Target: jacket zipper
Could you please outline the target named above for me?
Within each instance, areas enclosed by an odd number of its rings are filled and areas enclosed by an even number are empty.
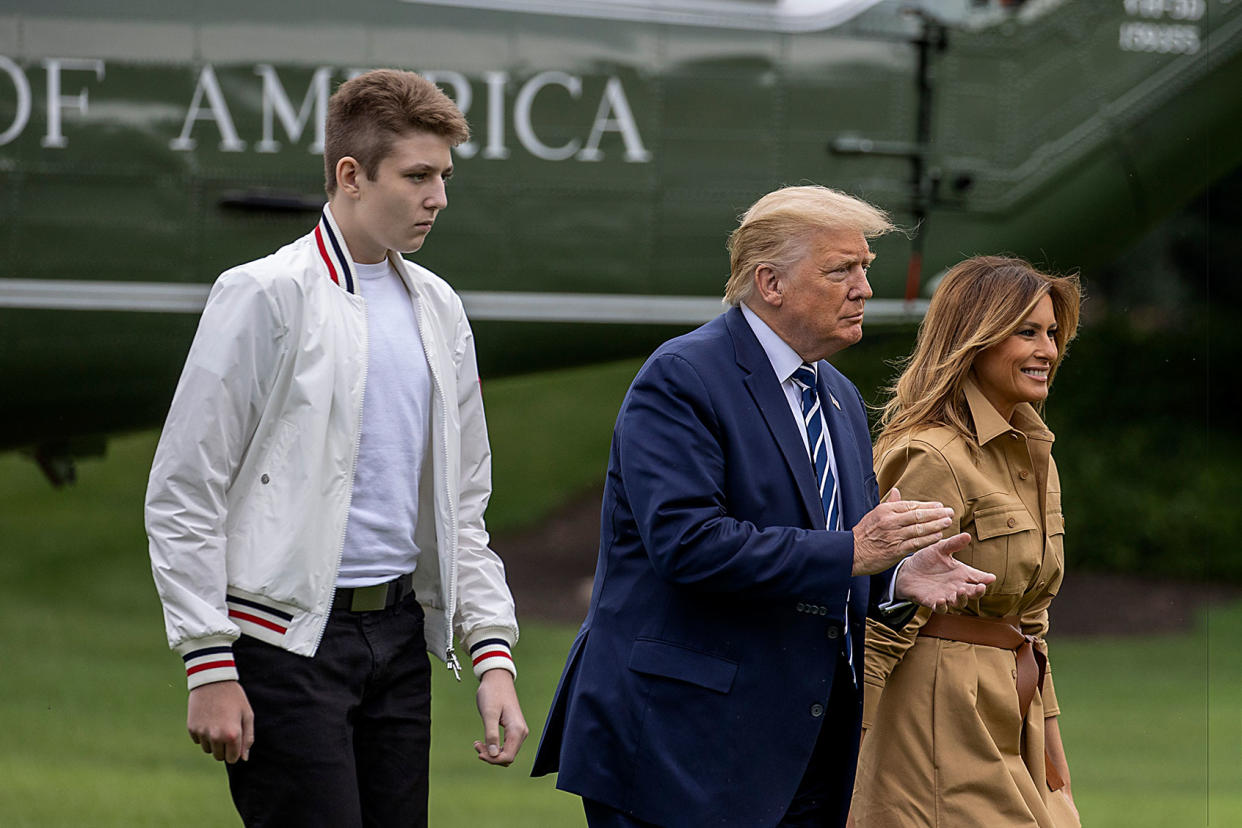
[[[369,333],[365,311],[365,301],[359,293],[358,300],[361,305],[363,352],[364,357],[360,381],[361,385],[359,395],[360,401],[357,407],[357,425],[355,429],[353,449],[348,480],[348,490],[345,505],[345,520],[341,531],[332,584],[336,583],[342,561],[348,523],[348,517],[352,502],[353,487],[361,441],[362,407],[364,403],[369,363]],[[324,636],[331,611],[332,600],[330,596],[328,603],[328,609],[319,628],[315,641],[314,652],[317,652]]]
[[[447,638],[445,662],[447,667],[452,670],[457,681],[461,682],[461,669],[453,647],[453,621],[456,603],[456,556],[457,552],[456,527],[456,510],[452,501],[447,474],[448,449],[447,444],[447,414],[441,414],[441,435],[443,448],[445,476],[443,481],[445,494],[449,495],[449,525],[454,534],[454,539],[449,571],[449,594],[447,604]]]
[[[453,630],[456,602],[456,556],[457,546],[455,534],[456,520],[456,510],[452,499],[448,476],[447,402],[442,380],[436,363],[440,356],[437,344],[437,360],[427,360],[437,394],[437,426],[440,436],[442,478],[440,482],[441,490],[446,496],[449,510],[447,529],[454,535],[447,570],[447,591],[445,613],[446,638],[444,659],[446,668],[452,671],[457,681],[461,682],[461,669],[453,644]],[[417,297],[420,332],[426,351],[427,345],[425,311],[421,297]],[[438,551],[443,555],[446,550],[442,548]],[[441,566],[442,575],[446,570]]]

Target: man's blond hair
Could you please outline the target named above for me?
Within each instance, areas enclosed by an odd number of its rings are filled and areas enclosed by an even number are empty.
[[[726,286],[724,300],[734,307],[750,297],[754,289],[754,274],[758,265],[766,263],[781,271],[789,269],[803,257],[812,238],[821,231],[861,233],[865,238],[873,238],[896,229],[885,212],[870,204],[840,191],[817,185],[786,186],[761,197],[746,212],[726,243],[731,261],[731,273]]]

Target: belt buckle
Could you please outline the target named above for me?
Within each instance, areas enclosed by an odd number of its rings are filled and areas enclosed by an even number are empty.
[[[354,612],[368,612],[386,609],[389,584],[387,582],[366,587],[358,587],[353,589],[350,606],[350,610]]]

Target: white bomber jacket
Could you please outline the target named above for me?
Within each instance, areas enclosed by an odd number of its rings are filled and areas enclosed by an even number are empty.
[[[303,656],[314,656],[324,632],[342,554],[359,441],[368,352],[365,310],[343,238],[327,206],[314,231],[268,256],[222,273],[210,293],[157,449],[146,494],[146,524],[154,578],[162,602],[169,645],[185,660],[189,688],[238,677],[230,647],[241,632]],[[432,417],[420,491],[415,595],[424,608],[427,648],[458,672],[453,629],[470,652],[476,676],[497,666],[515,673],[510,651],[519,634],[502,562],[489,547],[483,516],[490,494],[490,455],[472,334],[459,296],[433,273],[390,252],[390,258],[412,296],[432,381]]]

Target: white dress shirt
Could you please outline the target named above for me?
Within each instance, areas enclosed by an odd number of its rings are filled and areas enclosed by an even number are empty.
[[[792,379],[795,371],[804,364],[803,359],[746,305],[741,304],[742,312],[768,358],[780,383],[800,435],[813,466],[813,459],[803,416],[801,387]],[[839,480],[831,435],[824,413],[826,405],[831,404],[830,400],[821,400],[819,415],[821,422],[821,430],[826,444],[829,466],[833,480]],[[836,514],[840,514],[839,492],[836,507]]]

